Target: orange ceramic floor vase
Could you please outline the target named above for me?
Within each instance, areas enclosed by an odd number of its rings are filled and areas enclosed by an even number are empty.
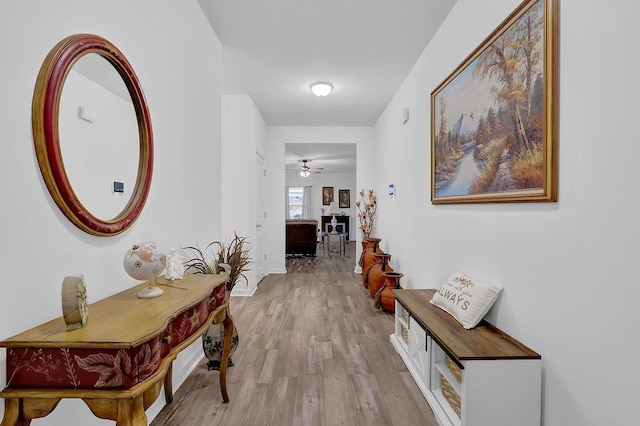
[[[385,278],[383,273],[393,271],[393,269],[387,264],[392,255],[388,254],[380,253],[375,255],[375,262],[369,267],[365,275],[365,281],[367,282],[370,295],[374,298],[378,292],[384,285]]]
[[[383,286],[376,296],[376,306],[387,312],[395,313],[395,297],[393,291],[395,289],[400,288],[400,280],[403,276],[403,274],[398,272],[389,271],[384,273],[385,282]]]
[[[367,281],[365,278],[366,273],[370,267],[374,262],[375,258],[375,254],[379,253],[383,253],[379,246],[381,238],[367,238],[367,247],[363,254],[362,274],[364,287],[368,287]]]
[[[362,249],[361,254],[359,259],[358,264],[362,269],[364,265],[364,257],[368,244],[368,238],[364,238],[361,242],[362,246]],[[361,270],[364,271],[364,269]],[[363,273],[362,271],[361,274]]]

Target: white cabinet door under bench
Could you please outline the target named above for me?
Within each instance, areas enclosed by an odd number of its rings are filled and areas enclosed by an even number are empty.
[[[450,426],[540,426],[541,406],[541,356],[494,326],[484,321],[471,330],[466,330],[451,316],[429,302],[436,289],[395,290],[396,302],[396,325],[391,340],[431,407],[440,424]]]

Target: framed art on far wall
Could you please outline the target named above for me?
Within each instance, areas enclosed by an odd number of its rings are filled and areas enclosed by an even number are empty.
[[[333,200],[334,200],[333,193],[334,190],[333,187],[323,187],[322,192],[322,201],[323,205],[330,205]]]
[[[339,208],[350,208],[350,190],[348,189],[342,189],[338,191],[339,193]]]
[[[514,202],[557,202],[557,0],[524,0],[431,94],[431,200],[433,204],[458,203]]]

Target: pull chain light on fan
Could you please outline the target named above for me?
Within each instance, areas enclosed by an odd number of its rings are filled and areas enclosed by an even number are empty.
[[[306,177],[310,176],[310,169],[308,165],[307,164],[307,160],[303,160],[303,165],[299,174],[300,174],[301,177]]]

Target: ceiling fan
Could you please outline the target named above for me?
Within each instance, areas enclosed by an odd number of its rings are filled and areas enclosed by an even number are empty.
[[[304,177],[308,177],[311,173],[319,173],[324,169],[322,168],[313,168],[309,167],[308,163],[312,160],[308,160],[304,159],[306,160],[301,160],[303,164],[300,168],[299,171],[300,176]]]

